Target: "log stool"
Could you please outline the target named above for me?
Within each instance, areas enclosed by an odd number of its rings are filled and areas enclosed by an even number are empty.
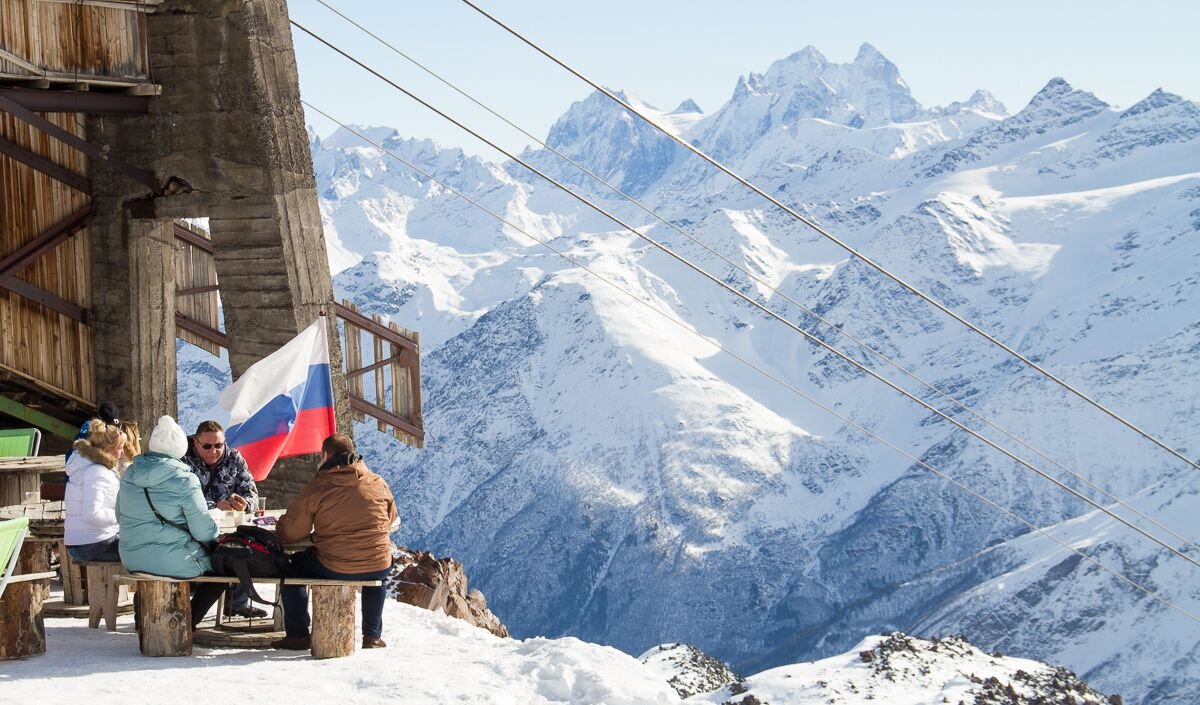
[[[49,590],[49,581],[55,574],[49,571],[49,552],[47,544],[34,540],[26,539],[18,559],[17,569],[0,599],[0,660],[27,658],[44,654],[46,650],[45,630],[42,605]]]
[[[192,639],[189,582],[166,579],[162,580],[137,580],[138,605],[136,615],[140,652],[146,656],[190,656],[192,652]]]
[[[119,562],[76,562],[77,566],[84,568],[86,572],[89,628],[98,628],[101,617],[103,617],[107,631],[115,631],[121,593],[119,577],[123,565]]]

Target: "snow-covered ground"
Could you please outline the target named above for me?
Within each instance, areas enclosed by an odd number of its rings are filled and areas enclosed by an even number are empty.
[[[942,705],[948,702],[991,703],[982,696],[990,691],[1018,693],[1021,699],[1001,701],[1013,705],[1053,702],[1068,705],[1099,705],[1103,699],[1066,673],[1032,661],[991,656],[957,640],[932,643],[895,635],[868,638],[850,653],[811,664],[788,665],[743,680],[709,664],[712,659],[680,645],[653,650],[639,660],[620,651],[570,638],[505,639],[444,615],[389,600],[383,617],[387,649],[361,650],[347,658],[316,660],[306,652],[195,647],[191,657],[151,658],[140,656],[131,616],[120,617],[117,632],[87,629],[83,619],[46,619],[47,654],[29,660],[0,663],[0,703],[131,705],[170,703],[251,702],[362,704],[401,703],[416,705],[648,705],[740,703],[766,705]],[[711,690],[695,693],[706,677]],[[675,689],[691,685],[684,700]]]
[[[348,658],[315,660],[307,652],[195,648],[193,657],[151,658],[140,656],[131,616],[121,617],[116,633],[88,629],[84,620],[60,618],[46,619],[47,653],[42,657],[16,662],[0,662],[0,703],[111,705],[229,703],[346,704],[411,703],[415,705],[458,705],[462,703],[597,705],[644,705],[680,702],[673,689],[636,659],[610,647],[597,646],[574,639],[501,639],[459,620],[389,600],[384,609],[384,636],[388,649],[360,650]]]

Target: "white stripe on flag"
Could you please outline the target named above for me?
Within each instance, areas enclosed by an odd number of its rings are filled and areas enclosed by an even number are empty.
[[[243,422],[275,397],[286,394],[292,389],[306,382],[310,366],[316,364],[329,364],[329,356],[326,319],[322,316],[278,350],[252,365],[231,385],[222,392],[219,405],[230,412],[229,427]]]

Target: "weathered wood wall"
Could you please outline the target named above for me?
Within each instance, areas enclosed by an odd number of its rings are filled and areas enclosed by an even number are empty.
[[[96,400],[93,366],[94,347],[91,330],[84,324],[0,286],[0,374],[15,374],[38,381],[38,386],[93,406]],[[0,156],[0,258],[9,254],[89,203],[90,197],[7,156]],[[17,278],[85,309],[91,306],[91,239],[87,227],[17,273]],[[87,172],[86,157],[5,113],[0,113],[0,136],[78,174]],[[84,135],[83,119],[75,114],[46,114],[47,119],[77,135]]]
[[[107,77],[118,80],[145,80],[148,75],[146,24],[145,10],[154,8],[159,2],[116,1],[94,2],[65,2],[61,0],[0,0],[0,73],[13,76],[38,75],[53,79],[63,79]]]

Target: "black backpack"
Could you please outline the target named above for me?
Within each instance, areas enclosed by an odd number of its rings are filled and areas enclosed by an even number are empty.
[[[262,598],[254,588],[251,578],[281,578],[285,576],[288,563],[288,557],[276,535],[267,529],[251,525],[237,526],[234,533],[221,536],[210,556],[215,574],[238,577],[240,585],[245,589],[251,599],[262,604],[277,604]]]

